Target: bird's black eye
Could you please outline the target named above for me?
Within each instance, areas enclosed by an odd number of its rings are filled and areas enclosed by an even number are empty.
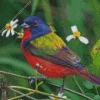
[[[37,26],[38,24],[37,20],[36,22],[35,20],[33,23],[33,26]]]

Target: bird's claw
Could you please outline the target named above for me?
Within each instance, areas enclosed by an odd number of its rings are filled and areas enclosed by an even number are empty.
[[[35,80],[35,77],[29,77],[28,81],[31,86],[34,82]]]
[[[60,93],[61,95],[64,91],[64,84],[62,84],[60,88],[59,94]]]
[[[35,78],[37,77],[30,77],[29,76],[28,81],[31,86],[35,81]],[[42,79],[46,79],[48,77],[42,76],[38,76],[37,79],[42,80]]]

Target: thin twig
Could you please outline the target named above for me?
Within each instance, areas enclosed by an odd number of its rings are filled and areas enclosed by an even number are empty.
[[[29,93],[20,95],[20,96],[13,97],[7,100],[13,100],[17,99],[28,96],[34,93],[35,92],[31,92]]]
[[[35,86],[37,91],[38,89],[37,84],[38,86],[37,79],[37,70],[36,68],[35,75]]]
[[[1,71],[0,69],[0,74],[2,74],[12,76],[24,79],[29,80],[29,77],[24,76],[16,74],[14,74],[9,72]],[[46,77],[44,76],[37,76],[37,78],[42,79],[46,79]],[[32,78],[36,79],[35,78],[34,75]]]
[[[75,83],[83,95],[84,94],[85,94],[79,83],[77,81],[75,77],[76,76],[72,76],[72,78]]]
[[[99,95],[99,94],[98,90],[96,86],[94,86],[96,91],[96,94]]]
[[[75,94],[87,99],[88,100],[93,100],[93,99],[85,95],[75,91],[68,88],[64,88],[64,90]],[[46,81],[47,84],[60,88],[61,87],[52,83],[47,83]]]
[[[47,93],[36,90],[31,89],[29,88],[18,86],[8,86],[8,89],[15,88],[15,89],[19,89],[29,91],[32,93],[37,93],[42,95],[49,96],[56,98],[62,99],[65,100],[70,100],[65,98],[59,97],[57,96],[53,94],[54,95]],[[24,95],[25,96],[28,94]],[[11,99],[7,99],[10,100],[11,100]],[[14,99],[12,99],[12,100],[13,100]]]
[[[85,95],[80,93],[67,88],[64,88],[64,90],[65,90],[78,95],[83,97],[89,100],[93,100],[93,99]],[[3,71],[0,71],[1,74],[9,75],[21,78],[26,79],[30,79],[27,77],[23,76],[11,73]],[[46,81],[46,83],[54,86],[60,88],[60,86],[54,85],[56,84],[48,83]]]
[[[3,71],[0,70],[0,74],[3,74],[13,76],[24,79],[28,79],[26,80],[30,79],[27,77],[15,74]]]
[[[9,89],[12,91],[17,93],[18,94],[24,95],[22,94],[25,94],[15,89]],[[25,96],[28,98],[32,100],[38,100],[30,96]]]

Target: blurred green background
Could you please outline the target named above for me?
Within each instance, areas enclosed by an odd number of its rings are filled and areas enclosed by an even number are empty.
[[[66,44],[74,51],[78,54],[85,66],[85,68],[89,70],[90,72],[100,76],[100,55],[100,49],[99,51],[100,43],[99,39],[100,37],[100,1],[98,0],[33,0],[31,4],[20,13],[17,17],[18,20],[19,18],[19,24],[21,24],[24,18],[30,15],[34,15],[38,16],[42,18],[46,21],[47,24],[52,24],[55,29],[57,34],[61,37],[62,37]],[[21,75],[27,76],[31,76],[34,75],[34,71],[31,67],[27,62],[22,53],[20,49],[20,44],[21,40],[17,38],[17,34],[16,36],[9,36],[7,39],[4,35],[3,37],[0,36],[0,70],[1,70],[14,73]],[[2,29],[5,25],[7,23],[20,11],[29,0],[0,0],[0,33],[1,35]],[[81,77],[76,77],[76,78],[78,82],[81,86],[85,94],[86,95],[90,97],[94,100],[100,100],[100,95],[99,97],[100,92],[100,88],[92,85],[83,79],[79,78]],[[65,39],[68,35],[72,34],[71,30],[71,26],[73,26],[73,24],[77,26],[82,35],[89,39],[89,44],[87,45],[83,44],[78,40],[72,40],[68,43]],[[14,85],[19,85],[21,86],[30,87],[27,81],[22,79],[9,76],[4,76],[5,81],[6,80],[7,84]],[[77,87],[77,86],[71,77],[67,77],[65,81],[65,86],[76,91],[80,92],[80,91]],[[52,86],[46,84],[42,84],[44,85],[40,86],[40,90],[53,94],[57,93],[58,89],[57,89]],[[87,100],[77,95],[67,92],[65,92],[65,94],[69,99],[74,100]],[[35,98],[39,98],[37,100],[41,99],[45,100],[45,99],[49,100],[49,98],[45,96],[37,95],[33,94],[35,95],[31,95]],[[7,91],[7,97],[9,98],[17,95],[17,93],[13,93],[12,91]],[[53,83],[57,84],[60,86],[62,83],[62,79],[53,79]],[[22,100],[32,100],[26,97]],[[52,82],[52,79],[48,79],[45,81],[49,81]],[[19,28],[15,31],[20,31],[20,26]],[[24,92],[26,91],[21,91]]]

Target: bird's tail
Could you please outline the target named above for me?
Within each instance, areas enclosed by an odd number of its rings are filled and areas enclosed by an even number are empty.
[[[92,83],[98,85],[100,85],[100,77],[98,76],[96,76],[92,74],[85,70],[81,72],[79,72],[80,75]]]

